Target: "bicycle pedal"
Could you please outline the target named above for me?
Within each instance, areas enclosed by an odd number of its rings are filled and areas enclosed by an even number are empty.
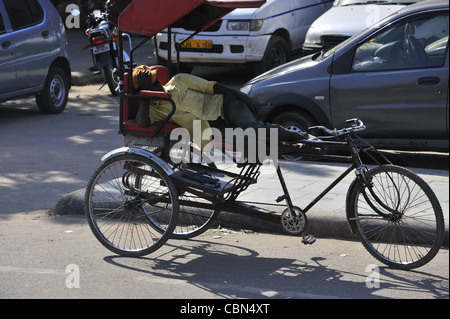
[[[302,243],[306,245],[313,245],[311,244],[315,243],[316,239],[315,237],[311,235],[308,235],[303,238]]]

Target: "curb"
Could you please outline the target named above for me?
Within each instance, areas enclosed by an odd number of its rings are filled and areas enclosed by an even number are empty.
[[[335,215],[325,212],[316,211],[306,215],[308,218],[308,225],[304,235],[312,235],[318,238],[338,238],[352,240],[358,240],[357,235],[352,233],[350,226],[346,220],[344,212]],[[282,229],[280,224],[273,223],[247,216],[232,213],[222,212],[219,216],[221,222],[217,224],[212,228],[219,226],[227,228],[258,231],[278,234],[287,235]],[[85,216],[85,207],[84,203],[85,189],[81,189],[64,196],[56,205],[54,211],[54,215],[70,215]],[[447,229],[444,234],[443,247],[449,247],[449,233]]]
[[[87,74],[79,72],[73,72],[71,73],[72,79],[72,85],[75,86],[83,86],[95,84],[103,84],[104,82],[103,77],[100,75]]]
[[[352,233],[349,225],[343,214],[333,217],[320,212],[315,212],[308,215],[308,225],[306,234],[311,234],[318,237],[334,237],[350,239],[356,239],[356,236]],[[287,235],[281,228],[281,225],[265,221],[255,218],[237,214],[222,212],[219,217],[221,227],[230,228],[247,229],[251,230],[281,234]],[[85,190],[81,189],[64,196],[56,205],[54,211],[54,215],[72,215],[85,216],[84,202]]]

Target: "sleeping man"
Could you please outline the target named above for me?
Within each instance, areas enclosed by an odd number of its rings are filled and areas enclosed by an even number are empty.
[[[182,73],[174,76],[166,85],[162,86],[157,77],[157,70],[152,70],[147,66],[140,66],[133,70],[133,87],[137,90],[164,91],[171,94],[171,99],[176,103],[176,110],[170,121],[184,128],[194,137],[194,123],[201,123],[202,132],[212,126],[217,127],[219,122],[223,126],[231,128],[253,129],[257,132],[264,132],[266,141],[270,141],[270,135],[277,134],[279,141],[295,142],[307,139],[309,134],[289,131],[280,126],[261,122],[256,119],[257,105],[249,96],[239,91],[224,86],[214,81],[210,81],[188,74]],[[165,101],[160,101],[150,107],[148,100],[142,100],[136,119],[139,126],[144,127],[163,120],[172,110],[172,105]],[[210,141],[202,136],[201,148],[202,148]]]

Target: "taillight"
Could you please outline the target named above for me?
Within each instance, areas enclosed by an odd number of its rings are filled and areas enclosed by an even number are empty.
[[[99,37],[95,37],[91,39],[91,41],[93,45],[97,45],[101,44],[106,43],[106,39],[105,36],[97,36]]]

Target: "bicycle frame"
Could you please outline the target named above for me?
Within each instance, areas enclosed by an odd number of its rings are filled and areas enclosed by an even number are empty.
[[[244,190],[252,183],[256,183],[254,170],[252,170],[252,176],[248,176],[244,170],[246,165],[250,165],[257,166],[256,170],[260,171],[258,164],[245,164],[241,174],[231,176],[234,178],[242,177],[249,182],[242,189],[227,198],[221,198],[220,196],[222,189],[213,189],[212,191],[206,186],[204,190],[200,190],[199,184],[191,183],[176,175],[172,175],[176,185],[181,191],[187,191],[197,196],[211,201],[211,203],[203,203],[183,201],[182,204],[188,206],[216,210],[248,216],[279,224],[280,222],[280,217],[279,213],[267,210],[236,200],[239,194]],[[352,160],[352,164],[324,190],[301,210],[305,214],[324,197],[351,172],[355,169],[357,178],[365,181],[364,172],[368,170],[363,163],[359,155],[361,151],[367,152],[368,149],[363,149],[355,143],[353,138],[350,134],[345,137],[344,141],[310,140],[303,142],[312,147],[321,148],[338,145],[347,147],[351,156],[327,155],[322,154],[316,155],[307,154],[307,156],[329,159],[341,159]],[[294,207],[281,168],[277,164],[276,171],[284,194],[276,199],[277,204],[284,200],[287,208],[292,218]],[[231,173],[213,168],[206,169],[203,165],[202,170],[225,174]],[[263,205],[278,205],[269,203],[259,203]],[[390,163],[384,156],[382,157],[389,163]],[[376,150],[370,146],[369,149]]]
[[[306,143],[311,143],[325,145],[334,145],[338,144],[347,146],[351,154],[351,157],[347,159],[352,159],[352,164],[339,176],[323,191],[306,206],[303,210],[304,213],[308,212],[312,207],[316,204],[338,184],[351,172],[355,169],[357,177],[365,179],[364,172],[367,170],[362,161],[359,155],[360,149],[355,143],[351,136],[347,136],[344,142],[329,142],[325,141],[317,142],[311,141]],[[333,156],[326,156],[329,158],[341,159],[341,157]]]
[[[148,41],[158,32],[167,27],[169,32],[168,40],[171,40],[170,31],[172,26],[189,23],[193,24],[191,29],[195,31],[186,41],[215,22],[220,17],[233,10],[235,6],[244,7],[257,7],[263,4],[265,0],[251,0],[236,2],[222,0],[220,1],[200,0],[190,3],[178,2],[177,11],[173,13],[174,17],[167,17],[161,14],[165,18],[160,21],[156,19],[149,21],[145,10],[137,10],[138,7],[142,9],[150,4],[140,0],[135,0],[133,6],[129,6],[121,15],[119,19],[119,48],[123,47],[122,31],[140,34],[146,37],[130,51],[130,65],[132,69],[135,51]],[[212,202],[208,205],[192,202],[183,204],[195,206],[200,205],[211,209],[247,215],[252,215],[279,223],[279,217],[271,212],[265,214],[259,209],[235,201],[240,193],[247,189],[249,185],[255,183],[259,174],[260,165],[254,164],[244,164],[240,174],[231,175],[227,172],[220,172],[232,177],[233,181],[216,187],[212,187],[193,182],[184,177],[182,171],[170,175],[181,192],[185,191]],[[310,203],[302,210],[303,214],[307,212],[355,168],[358,176],[363,176],[364,167],[358,154],[359,150],[350,137],[350,134],[345,134],[345,142],[325,141],[305,141],[306,145],[320,148],[332,145],[347,145],[354,163]],[[120,60],[120,124],[119,133],[123,133],[123,124],[122,111],[124,98],[142,99],[148,97],[134,94],[124,94],[124,73],[132,70],[124,68],[122,50],[119,50]],[[279,202],[285,200],[291,219],[294,215],[294,207],[280,167],[276,166],[276,171],[284,194],[275,201]],[[208,13],[208,21],[198,21],[189,17],[199,6]],[[158,127],[151,137],[156,135],[172,116],[176,106],[172,103],[173,110]],[[165,100],[172,102],[170,98],[152,96],[152,100]],[[321,155],[321,157],[336,159],[342,157],[336,156]],[[131,78],[129,76],[127,86],[132,87]],[[160,10],[164,10],[164,6],[154,6]],[[169,56],[169,73],[172,60]],[[213,10],[209,10],[212,6],[218,6]],[[183,44],[179,43],[177,49]],[[179,59],[179,50],[177,56]]]

